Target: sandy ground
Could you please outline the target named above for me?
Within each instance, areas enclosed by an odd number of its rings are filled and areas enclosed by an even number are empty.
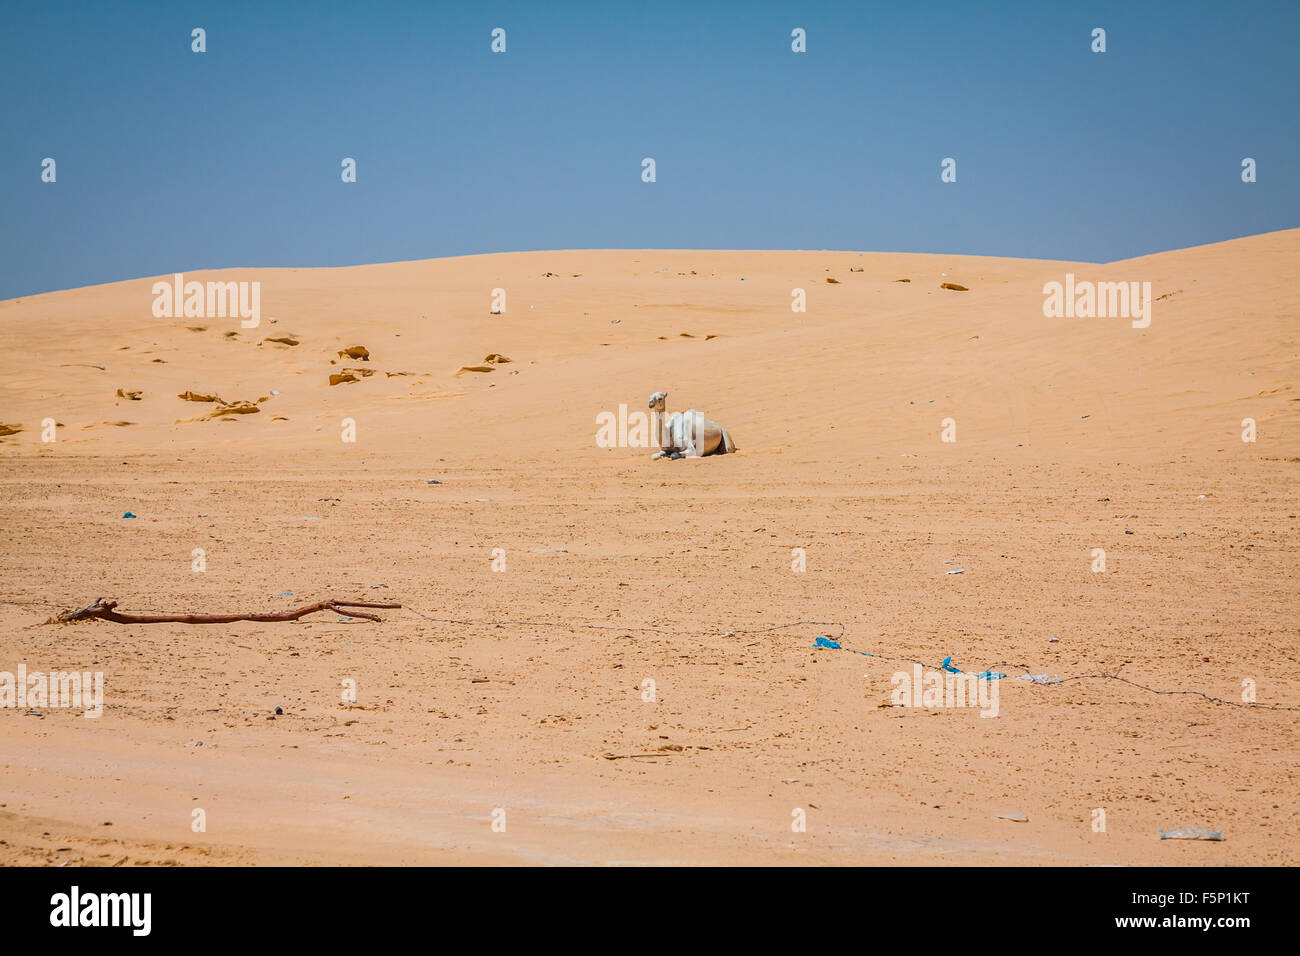
[[[103,717],[50,706],[0,708],[0,863],[1294,864],[1300,862],[1297,479],[1300,474],[1300,229],[1109,264],[835,252],[580,251],[500,255],[328,270],[234,270],[185,278],[261,281],[263,323],[253,330],[230,318],[153,318],[151,278],[0,303],[0,422],[22,428],[0,441],[0,671],[103,671]],[[654,462],[645,448],[599,448],[597,413],[641,410],[653,390],[724,423],[741,449],[735,456]],[[403,603],[377,623],[320,614],[292,623],[43,625],[49,616],[102,595],[129,611],[278,611],[328,597]],[[892,706],[892,675],[949,658],[964,671],[1000,670],[998,711]],[[1152,282],[1151,327],[1116,318],[1044,318],[1042,284],[1077,279]],[[207,418],[219,405],[180,400],[186,390],[254,404],[258,412]],[[1224,843],[1159,840],[1161,828],[1217,828]],[[1026,673],[1087,678],[1042,686],[1014,678]],[[346,367],[374,372],[351,383],[327,384]],[[506,313],[489,315],[494,288],[508,292]],[[494,352],[512,361],[457,375]],[[807,291],[808,313],[790,311],[793,288]],[[1243,418],[1256,420],[1258,441],[1241,441]],[[41,442],[43,419],[60,422],[54,442]],[[1243,681],[1254,681],[1257,706],[1242,706]],[[354,344],[370,350],[365,362],[337,355]],[[838,638],[842,650],[812,647],[819,634]],[[957,441],[941,442],[943,419],[954,419]]]

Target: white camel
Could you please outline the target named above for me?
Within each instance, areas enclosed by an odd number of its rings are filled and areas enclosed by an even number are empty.
[[[648,406],[655,414],[659,428],[661,450],[652,455],[652,459],[692,457],[701,457],[709,455],[734,453],[737,449],[726,429],[705,417],[701,412],[691,409],[666,415],[666,392],[657,392],[650,396]]]

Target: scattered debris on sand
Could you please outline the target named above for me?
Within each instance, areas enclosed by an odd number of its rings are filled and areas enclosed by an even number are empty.
[[[360,345],[345,348],[337,353],[340,358],[345,357],[356,360],[369,361],[370,354],[367,348]]]
[[[1219,831],[1196,827],[1181,827],[1169,831],[1159,830],[1161,840],[1194,840],[1220,842],[1225,840],[1223,833]]]
[[[184,401],[215,404],[219,406],[206,415],[199,418],[178,421],[177,424],[227,417],[233,415],[249,414],[259,412],[258,405],[270,400],[270,396],[260,396],[256,403],[244,400],[226,401],[214,393],[201,393],[188,390],[177,396]]]
[[[940,284],[940,288],[955,291],[969,291],[968,287],[955,283],[945,282]]]
[[[208,418],[218,418],[233,415],[237,415],[257,413],[261,411],[257,404],[249,402],[237,402],[229,404],[223,404],[209,413]]]
[[[125,390],[119,387],[116,391],[116,397],[134,401],[138,401],[142,400],[142,390]]]

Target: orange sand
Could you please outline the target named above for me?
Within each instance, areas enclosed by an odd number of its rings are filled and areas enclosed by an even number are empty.
[[[237,319],[154,319],[150,278],[0,302],[0,421],[23,429],[0,440],[0,670],[103,670],[107,703],[98,721],[67,710],[0,710],[0,863],[795,863],[1294,864],[1300,861],[1296,711],[1241,707],[1099,679],[1036,687],[1016,674],[1119,675],[1143,685],[1239,701],[1249,677],[1262,705],[1297,707],[1300,229],[1103,265],[951,256],[806,252],[578,251],[498,255],[337,269],[233,270],[185,277],[262,282],[262,326],[242,330]],[[655,389],[727,426],[741,450],[736,456],[653,463],[647,449],[597,448],[596,414],[643,407]],[[293,624],[41,626],[46,617],[103,595],[130,611],[280,610],[331,596],[406,603],[375,625],[321,614]],[[1002,669],[999,714],[889,706],[893,672],[949,656],[964,670]],[[1116,319],[1044,319],[1042,284],[1077,278],[1152,282],[1151,328]],[[878,658],[810,647],[833,624],[767,629],[799,620],[843,622],[843,644]],[[1224,831],[1224,843],[1159,841],[1156,831],[1190,824]],[[259,411],[208,417],[218,406],[178,399],[187,390],[255,405]],[[808,313],[791,313],[792,288],[807,290]],[[44,418],[61,422],[56,443],[40,442]],[[506,313],[489,315],[496,287],[508,292]],[[791,572],[792,548],[806,548],[807,572]],[[1244,417],[1258,422],[1258,442],[1240,440]],[[942,419],[956,420],[957,442],[940,442]],[[358,702],[340,702],[343,680],[357,681]],[[1093,548],[1107,550],[1107,572],[1091,571]],[[369,349],[369,362],[337,355],[354,344]],[[345,367],[374,373],[330,386]],[[791,832],[794,809],[806,811],[807,833]],[[340,441],[342,420],[355,421],[357,442]],[[193,549],[205,549],[207,572],[191,571]],[[191,830],[192,809],[206,811],[206,832]]]

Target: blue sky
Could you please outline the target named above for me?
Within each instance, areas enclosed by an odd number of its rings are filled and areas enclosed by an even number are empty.
[[[1106,261],[1300,225],[1300,3],[764,2],[267,3],[5,3],[0,16],[0,298],[175,271],[240,266],[331,266],[489,252],[570,248],[790,248],[953,253]],[[1242,184],[1239,163],[1248,155],[1258,162],[1258,182]],[[1107,53],[1090,52],[1092,28],[1107,29]],[[340,182],[342,158],[357,159],[357,183]],[[957,183],[939,181],[944,157],[957,159]],[[191,53],[190,30],[207,31],[207,53]],[[489,51],[494,27],[507,30],[507,53]],[[807,30],[807,53],[790,52],[794,27]],[[641,182],[641,159],[656,159],[657,182]],[[57,183],[41,182],[43,158],[57,160]]]

